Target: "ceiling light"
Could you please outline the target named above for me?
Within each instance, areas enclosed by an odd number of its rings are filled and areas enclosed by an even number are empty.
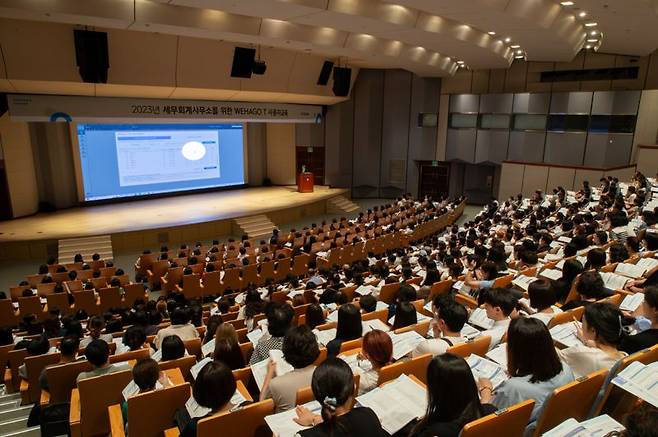
[[[590,43],[598,42],[598,40],[596,39],[588,39],[587,42],[592,42]]]
[[[590,23],[585,23],[585,26],[588,27],[593,27],[598,25],[598,23],[596,22],[588,22]]]
[[[519,56],[515,56],[515,59],[523,59],[526,57],[522,55]]]
[[[574,4],[574,2],[572,1],[563,1],[559,3],[563,6],[573,6]]]
[[[496,35],[496,32],[492,31],[491,31],[487,32],[487,33],[492,36]]]
[[[511,42],[511,37],[507,37],[503,40],[507,43]]]
[[[590,35],[595,35],[598,33],[596,32],[598,31],[594,30],[590,32]]]
[[[583,11],[582,11],[577,15],[581,18],[585,18],[583,17],[587,16],[587,12]]]
[[[517,50],[516,53],[519,54],[523,54],[523,51],[521,50]]]
[[[591,49],[592,47],[592,46],[588,44],[588,45],[585,46],[586,49]]]
[[[464,61],[460,60],[456,62],[457,64],[462,65],[464,64]]]
[[[518,45],[514,44],[516,45],[511,45],[510,48],[515,49],[520,48],[520,45]]]

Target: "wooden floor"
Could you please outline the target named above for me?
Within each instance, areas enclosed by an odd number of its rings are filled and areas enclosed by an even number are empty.
[[[319,202],[348,192],[349,190],[316,185],[314,193],[298,193],[294,186],[278,186],[276,187],[259,187],[128,202],[96,206],[78,207],[51,213],[43,213],[28,217],[0,222],[0,243],[42,240],[54,240],[66,238],[140,231],[224,220],[264,213]]]

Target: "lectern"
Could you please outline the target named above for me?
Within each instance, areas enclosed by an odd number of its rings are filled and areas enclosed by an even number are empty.
[[[298,175],[297,180],[298,192],[303,193],[309,193],[314,191],[314,177],[313,173],[309,172],[303,172]]]

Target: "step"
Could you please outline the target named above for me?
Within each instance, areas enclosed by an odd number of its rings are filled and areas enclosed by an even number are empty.
[[[34,426],[36,427],[27,428],[23,430],[7,434],[6,434],[2,437],[40,437],[41,435],[40,427],[38,426]]]
[[[253,222],[264,221],[270,221],[269,218],[265,215],[259,215],[251,216],[236,218],[235,221],[240,224],[244,224]]]
[[[28,418],[24,416],[24,418],[8,420],[6,421],[0,422],[0,435],[5,436],[11,433],[22,431],[26,430]]]
[[[19,399],[17,400],[13,400],[5,402],[0,403],[0,412],[11,410],[16,408],[20,406],[21,400]]]
[[[271,232],[271,230],[275,227],[273,224],[269,224],[263,223],[265,224],[257,224],[246,226],[241,226],[239,227],[247,232],[247,233],[252,232],[264,231],[266,230]]]
[[[24,406],[10,410],[0,412],[0,423],[3,422],[16,419],[26,418],[29,416],[30,412],[33,407],[32,405]]]
[[[3,403],[11,401],[21,400],[21,396],[20,393],[12,393],[10,394],[6,394],[0,395],[0,403]]]
[[[113,253],[111,235],[101,235],[99,236],[84,237],[78,238],[64,239],[58,241],[58,257],[60,263],[65,263],[72,262],[75,255],[79,253],[86,259],[90,259],[91,255],[98,253],[102,259],[113,259]]]

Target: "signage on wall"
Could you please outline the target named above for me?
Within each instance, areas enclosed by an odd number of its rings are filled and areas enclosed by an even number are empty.
[[[114,98],[108,97],[65,96],[10,94],[8,98],[10,118],[15,121],[42,122],[54,121],[71,122],[133,122],[137,120],[141,122],[202,122],[207,121],[319,123],[322,119],[322,107],[314,105],[264,103],[217,101]]]

